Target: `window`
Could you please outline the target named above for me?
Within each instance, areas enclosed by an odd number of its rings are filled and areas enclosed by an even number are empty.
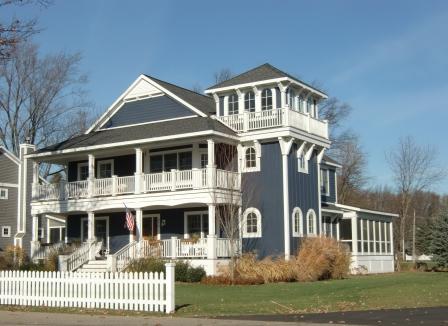
[[[113,160],[105,160],[103,161],[99,161],[98,164],[98,178],[111,178],[114,172]]]
[[[228,103],[228,114],[230,115],[234,115],[239,113],[238,102],[238,96],[235,94],[233,94],[229,96]]]
[[[272,103],[272,90],[267,88],[262,91],[262,95],[261,102],[262,100],[261,110],[270,110],[273,108]]]
[[[159,173],[164,171],[167,172],[171,171],[172,169],[183,170],[188,170],[192,169],[192,151],[187,152],[171,153],[152,155],[150,157],[150,173]],[[201,158],[202,161],[202,155]]]
[[[200,165],[202,169],[207,167],[208,163],[208,155],[207,153],[203,153],[202,155],[201,153],[201,160]]]
[[[208,212],[186,212],[184,216],[184,237],[187,238],[198,237],[203,238],[207,235],[208,231]]]
[[[321,175],[320,176],[320,180],[321,194],[326,195],[324,196],[329,196],[330,194],[329,175],[329,170],[327,169],[321,169],[320,171]]]
[[[250,91],[245,94],[245,110],[249,112],[255,112],[255,95],[253,91]]]
[[[304,173],[308,173],[308,165],[303,152],[302,151],[299,155],[298,153],[298,171]]]
[[[11,235],[11,227],[9,226],[3,226],[2,229],[2,237],[10,237]]]
[[[150,157],[150,173],[159,173],[163,171],[163,155],[154,155]]]
[[[173,153],[169,154],[165,154],[164,157],[164,171],[170,171],[173,169],[177,169],[178,167],[178,162],[177,153]]]
[[[50,243],[54,243],[63,242],[65,238],[65,227],[61,226],[56,226],[58,227],[50,227],[49,230],[49,237]]]
[[[8,199],[8,189],[6,188],[0,188],[0,199],[6,199],[4,200]]]
[[[289,88],[288,87],[287,94],[287,103],[291,109],[296,109],[295,100],[295,91],[293,89]]]
[[[182,152],[178,154],[179,160],[179,170],[188,170],[192,168],[192,153],[190,152]]]
[[[244,223],[242,227],[243,231],[243,237],[246,238],[250,238],[261,237],[262,233],[261,226],[261,215],[258,209],[254,208],[250,208],[246,209],[243,215],[243,223]]]
[[[303,113],[304,111],[304,100],[302,96],[299,96],[298,99],[298,107],[299,111]]]
[[[292,220],[293,232],[293,236],[296,237],[303,236],[303,217],[301,209],[299,207],[295,207],[292,214]]]
[[[380,221],[376,221],[364,219],[359,219],[358,222],[358,252],[365,254],[374,254],[378,255],[391,254],[390,227],[390,222]]]
[[[307,235],[316,235],[317,233],[317,223],[316,214],[314,210],[310,208],[307,214]]]
[[[88,163],[84,162],[85,163],[78,163],[78,173],[77,177],[78,181],[87,180],[89,176],[89,174]]]
[[[252,147],[250,147],[246,149],[245,156],[246,164],[246,168],[251,168],[256,167],[256,152],[254,148]]]

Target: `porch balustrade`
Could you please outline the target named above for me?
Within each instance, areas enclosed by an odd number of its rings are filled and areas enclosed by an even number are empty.
[[[176,170],[165,172],[128,176],[107,178],[69,182],[63,182],[56,184],[50,184],[34,185],[33,190],[33,200],[37,201],[60,200],[75,199],[91,197],[112,196],[136,193],[145,193],[210,188],[215,188],[230,190],[240,190],[241,185],[240,174],[236,172],[221,170],[213,168],[206,169]],[[142,186],[136,188],[137,183]]]
[[[222,116],[217,116],[216,118],[231,128],[238,132],[245,132],[260,129],[278,127],[294,127],[312,134],[328,139],[328,122],[311,117],[308,113],[304,113],[285,107],[287,108],[269,110],[254,112],[245,112],[241,114]]]

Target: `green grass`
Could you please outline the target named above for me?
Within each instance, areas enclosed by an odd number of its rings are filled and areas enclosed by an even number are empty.
[[[212,316],[225,315],[321,312],[351,310],[436,306],[448,306],[448,273],[416,273],[401,273],[353,277],[343,280],[325,281],[309,283],[286,283],[249,286],[219,286],[192,284],[176,284],[176,305],[180,306],[176,314],[188,316]]]

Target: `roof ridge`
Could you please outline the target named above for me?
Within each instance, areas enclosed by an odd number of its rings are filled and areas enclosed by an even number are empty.
[[[207,90],[210,89],[215,88],[221,84],[228,81],[236,78],[244,74],[246,74],[250,72],[260,68],[264,66],[268,66],[273,67],[272,65],[267,62],[263,64],[262,64],[250,69],[243,72],[230,78],[226,80],[215,84],[207,88]]]
[[[186,88],[182,86],[177,85],[170,82],[165,81],[147,74],[144,75],[147,77],[153,79],[156,81],[165,83],[170,85],[187,91],[193,94],[201,96],[208,99],[212,99],[211,97],[205,94],[202,94],[194,91],[190,89]]]

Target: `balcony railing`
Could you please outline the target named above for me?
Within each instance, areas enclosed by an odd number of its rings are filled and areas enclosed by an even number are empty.
[[[240,190],[241,186],[240,174],[237,172],[228,171],[212,168],[204,169],[180,170],[172,170],[168,172],[153,173],[130,176],[116,177],[70,182],[63,182],[56,184],[33,185],[33,201],[61,200],[132,194],[185,190],[208,188],[214,188],[230,190]]]
[[[222,116],[217,116],[216,118],[231,128],[238,132],[244,132],[261,129],[277,127],[293,127],[324,138],[328,139],[328,122],[316,119],[312,117],[308,114],[286,108],[254,112],[245,112],[241,114]]]

